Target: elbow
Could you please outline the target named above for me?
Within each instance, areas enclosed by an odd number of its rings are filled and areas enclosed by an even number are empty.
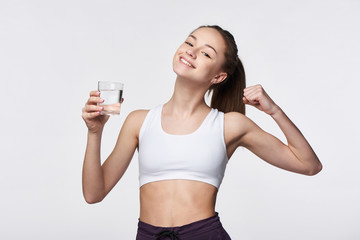
[[[84,198],[86,202],[86,203],[91,204],[95,204],[101,202],[103,199],[103,197],[91,195],[84,194]]]
[[[93,199],[89,198],[85,198],[85,201],[89,204],[95,204],[101,202],[102,200]]]
[[[321,171],[323,167],[321,163],[319,161],[319,163],[315,165],[308,169],[307,170],[305,174],[305,175],[312,176],[316,175],[317,174]]]

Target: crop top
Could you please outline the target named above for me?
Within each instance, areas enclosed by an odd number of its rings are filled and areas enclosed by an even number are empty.
[[[164,131],[161,124],[161,118],[163,103],[149,111],[146,116],[139,132],[139,146],[138,150],[139,166],[139,181],[140,187],[145,184],[150,182],[173,179],[184,179],[204,182],[213,185],[218,189],[222,181],[228,160],[224,137],[224,113],[212,108],[198,129],[189,134],[183,135],[179,135],[169,134]]]

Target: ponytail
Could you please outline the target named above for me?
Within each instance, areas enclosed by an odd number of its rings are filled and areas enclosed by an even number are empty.
[[[243,102],[243,95],[244,95],[243,91],[246,86],[246,81],[244,68],[242,63],[240,59],[236,56],[236,64],[232,74],[228,73],[228,77],[222,82],[218,84],[212,85],[209,90],[209,95],[212,90],[211,106],[210,106],[219,110],[225,113],[234,111],[239,112],[245,115],[245,105]]]
[[[205,25],[198,28],[209,28],[216,29],[222,36],[225,42],[226,47],[225,56],[225,62],[223,66],[223,71],[227,73],[227,78],[223,81],[221,83],[212,85],[209,89],[209,95],[212,91],[211,105],[210,106],[219,110],[225,113],[233,111],[241,113],[245,115],[245,105],[243,102],[243,91],[246,86],[246,81],[244,68],[242,63],[238,56],[238,51],[236,43],[233,35],[229,32],[216,25]]]
[[[212,91],[212,95],[210,107],[215,108],[225,113],[234,111],[239,112],[245,115],[245,105],[243,102],[244,90],[246,86],[246,81],[244,68],[242,63],[238,56],[238,51],[237,46],[235,40],[233,36],[229,31],[225,30],[220,27],[216,25],[204,25],[197,28],[209,28],[216,29],[222,36],[225,42],[226,47],[225,56],[225,62],[223,66],[223,71],[227,73],[227,78],[219,84],[215,84],[210,87],[208,93],[209,95]]]

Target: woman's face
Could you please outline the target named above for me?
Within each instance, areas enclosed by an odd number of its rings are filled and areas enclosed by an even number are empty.
[[[222,72],[222,67],[225,61],[225,49],[226,51],[225,42],[220,33],[215,29],[203,27],[196,30],[187,37],[186,41],[179,47],[174,56],[173,61],[173,70],[178,76],[195,81],[201,84],[209,85],[224,80],[220,78],[226,78],[226,73]]]

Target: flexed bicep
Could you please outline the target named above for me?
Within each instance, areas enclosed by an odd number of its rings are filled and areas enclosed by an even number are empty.
[[[294,172],[302,174],[306,174],[307,169],[305,165],[299,160],[289,147],[276,137],[269,133],[263,130],[255,123],[249,119],[245,122],[246,128],[245,132],[239,140],[238,144],[248,149],[260,158],[270,164],[288,171]]]

